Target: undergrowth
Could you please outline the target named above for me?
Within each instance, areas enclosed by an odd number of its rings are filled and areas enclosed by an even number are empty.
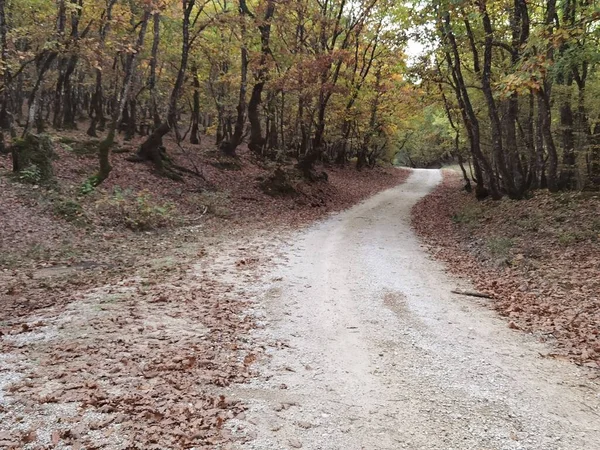
[[[169,202],[161,202],[157,200],[146,190],[135,192],[115,187],[113,194],[100,198],[95,204],[96,212],[101,216],[101,220],[105,226],[123,226],[135,231],[146,231],[173,226],[177,221],[177,211],[175,205]]]

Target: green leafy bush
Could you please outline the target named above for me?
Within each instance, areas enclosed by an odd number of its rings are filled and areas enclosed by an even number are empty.
[[[39,167],[35,164],[30,164],[30,165],[18,172],[18,176],[19,180],[25,183],[35,184],[39,184],[42,180],[42,173]]]
[[[89,194],[94,191],[97,185],[98,185],[99,179],[97,175],[93,175],[93,176],[88,177],[82,184],[79,189],[80,194],[85,195]]]

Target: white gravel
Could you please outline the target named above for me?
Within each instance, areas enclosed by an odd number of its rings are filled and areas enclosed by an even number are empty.
[[[231,388],[229,394],[251,405],[245,416],[229,424],[235,435],[249,438],[239,448],[250,450],[302,448],[307,449],[492,449],[589,450],[600,449],[600,391],[597,375],[567,362],[541,358],[549,349],[532,337],[511,329],[480,301],[451,294],[451,290],[466,283],[447,276],[442,266],[429,258],[410,228],[410,208],[441,179],[440,171],[416,170],[405,184],[382,193],[299,234],[280,265],[260,303],[267,325],[257,336],[271,343],[257,382]]]

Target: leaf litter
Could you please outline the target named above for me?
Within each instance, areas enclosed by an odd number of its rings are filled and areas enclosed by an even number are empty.
[[[493,299],[489,304],[507,321],[509,328],[535,334],[540,340],[552,343],[556,350],[543,356],[568,359],[591,368],[600,369],[600,195],[596,193],[562,193],[536,192],[531,198],[519,201],[508,200],[479,202],[471,195],[462,190],[462,181],[455,172],[445,170],[442,184],[414,207],[412,221],[414,227],[435,257],[447,263],[452,273],[468,277],[480,292],[490,295]]]
[[[229,448],[232,439],[223,422],[243,414],[245,406],[222,395],[227,385],[244,381],[255,375],[253,366],[264,346],[252,340],[250,330],[258,325],[251,308],[273,255],[291,231],[406,180],[408,171],[385,169],[357,172],[352,168],[328,168],[329,183],[304,187],[304,191],[323,199],[318,207],[290,198],[270,198],[259,189],[255,180],[270,170],[253,162],[248,150],[241,150],[241,171],[222,170],[210,164],[211,152],[196,152],[193,166],[202,168],[203,178],[189,176],[184,185],[156,177],[148,166],[126,163],[123,154],[113,154],[113,174],[97,193],[77,199],[87,222],[83,225],[57,218],[50,196],[70,194],[95,168],[95,161],[60,150],[56,171],[59,185],[49,192],[34,186],[23,186],[0,176],[3,197],[0,203],[1,248],[11,256],[3,258],[0,274],[0,350],[0,448],[114,448],[133,449],[196,448]],[[96,213],[95,202],[124,182],[133,193],[150,187],[157,202],[173,202],[180,220],[175,227],[143,233],[108,224]],[[197,198],[197,192],[226,192],[226,214],[209,214]],[[5,176],[11,163],[0,159],[0,170]],[[189,163],[169,148],[181,165]]]

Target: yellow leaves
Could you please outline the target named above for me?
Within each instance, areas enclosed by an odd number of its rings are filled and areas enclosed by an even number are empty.
[[[504,77],[494,86],[498,93],[502,96],[508,97],[514,94],[523,94],[532,91],[537,91],[541,86],[541,78],[527,72],[519,72],[515,73],[509,74]]]

